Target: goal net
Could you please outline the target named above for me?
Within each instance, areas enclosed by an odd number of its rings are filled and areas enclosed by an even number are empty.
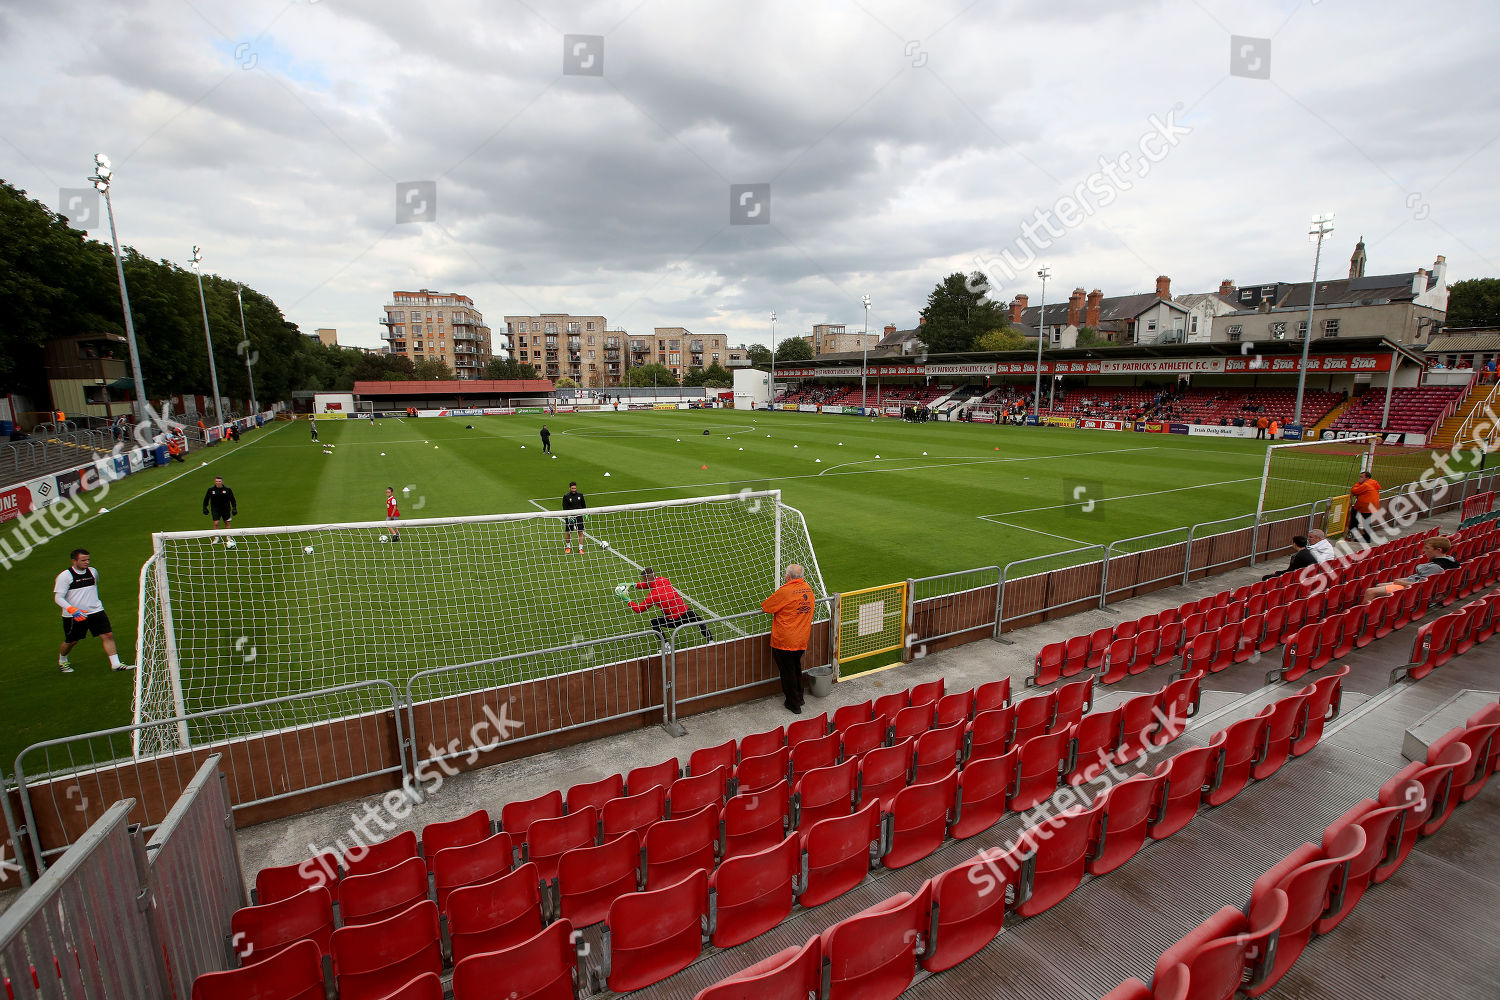
[[[193,715],[189,721],[141,729],[137,752],[153,752],[373,711],[376,686],[242,712],[202,715],[213,710],[379,679],[399,688],[417,671],[540,651],[512,662],[490,682],[509,683],[657,653],[662,641],[649,631],[658,607],[637,615],[615,592],[621,583],[633,585],[625,597],[644,600],[646,591],[633,589],[646,566],[667,577],[697,617],[711,619],[757,610],[762,600],[781,583],[785,565],[798,562],[818,597],[827,596],[804,519],[773,490],[737,494],[585,509],[584,550],[564,553],[564,525],[573,512],[547,511],[399,522],[399,541],[379,522],[238,529],[227,532],[196,531],[154,534],[154,554],[141,573],[137,724]],[[769,630],[750,618],[711,627],[715,642]],[[602,639],[585,658],[559,651]],[[696,629],[683,629],[681,643],[707,642]]]
[[[1277,444],[1267,449],[1256,515],[1262,519],[1269,514],[1310,506],[1347,492],[1362,471],[1372,471],[1378,435],[1365,435],[1345,439]]]

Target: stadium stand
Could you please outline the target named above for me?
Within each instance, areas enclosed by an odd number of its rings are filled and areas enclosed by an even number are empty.
[[[1385,410],[1385,392],[1372,390],[1361,396],[1327,428],[1334,431],[1363,432],[1400,432],[1427,435],[1433,432],[1452,406],[1468,392],[1466,386],[1436,386],[1432,387],[1400,387],[1393,389],[1388,420],[1382,420]]]

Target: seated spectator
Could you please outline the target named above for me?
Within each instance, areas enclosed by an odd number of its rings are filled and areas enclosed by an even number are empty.
[[[1385,584],[1378,585],[1366,590],[1364,597],[1366,603],[1377,597],[1395,594],[1424,579],[1458,567],[1459,561],[1449,556],[1452,546],[1451,540],[1443,537],[1434,537],[1424,541],[1423,554],[1428,560],[1417,565],[1412,576]]]
[[[1308,548],[1309,538],[1299,535],[1292,538],[1294,552],[1286,569],[1262,577],[1263,581],[1288,573],[1295,572],[1305,568],[1317,565],[1318,561]]]
[[[1312,529],[1308,534],[1309,544],[1308,549],[1319,563],[1330,562],[1338,558],[1337,550],[1327,538],[1326,533],[1321,529]]]

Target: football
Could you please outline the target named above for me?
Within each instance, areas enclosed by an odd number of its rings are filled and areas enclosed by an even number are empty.
[[[225,547],[231,549],[237,547],[237,544],[233,538],[226,538],[225,543]]]
[[[303,550],[305,554],[313,554],[314,550],[313,546],[309,545],[305,546]]]
[[[599,544],[601,549],[606,549],[606,550],[610,547],[608,541],[601,541]]]
[[[390,539],[388,535],[381,535],[378,540],[382,543],[388,543]]]

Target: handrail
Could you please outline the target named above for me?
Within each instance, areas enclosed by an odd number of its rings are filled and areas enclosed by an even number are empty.
[[[1500,393],[1500,380],[1496,380],[1487,396],[1472,408],[1468,416],[1455,434],[1453,443],[1457,444],[1459,440],[1465,437],[1481,409],[1493,413],[1492,405],[1496,399],[1497,393]],[[1493,426],[1487,440],[1494,440],[1496,433]]]

